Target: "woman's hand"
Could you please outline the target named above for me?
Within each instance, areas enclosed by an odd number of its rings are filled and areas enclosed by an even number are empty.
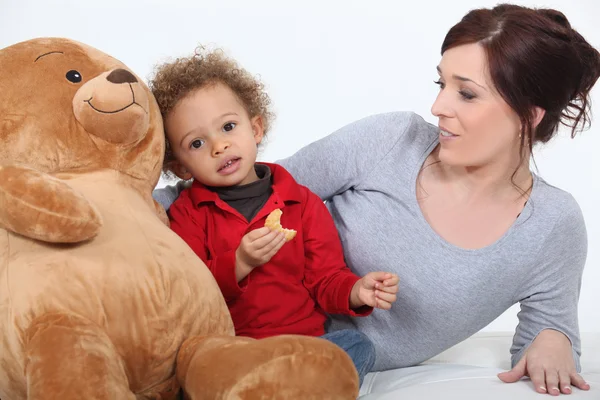
[[[576,371],[571,342],[563,333],[550,329],[546,329],[541,332],[526,351],[522,358],[512,370],[497,375],[504,383],[511,383],[519,381],[523,376],[529,376],[535,388],[538,393],[547,393],[551,395],[572,394],[572,385],[582,390],[589,390],[590,386],[585,381]]]

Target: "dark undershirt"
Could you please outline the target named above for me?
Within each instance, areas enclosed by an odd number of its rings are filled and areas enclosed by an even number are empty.
[[[220,198],[245,217],[247,221],[251,221],[258,212],[264,205],[270,196],[272,191],[271,172],[268,166],[261,164],[255,164],[255,170],[259,179],[249,184],[229,187],[208,187],[208,189],[216,193]]]

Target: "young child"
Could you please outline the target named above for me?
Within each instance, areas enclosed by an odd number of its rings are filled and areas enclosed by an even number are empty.
[[[270,100],[259,82],[220,51],[208,52],[200,50],[193,56],[160,66],[150,86],[159,104],[164,119],[167,144],[164,167],[186,181],[193,178],[192,186],[185,189],[169,209],[171,228],[182,237],[210,269],[221,289],[229,308],[237,334],[257,338],[283,334],[299,334],[323,337],[337,344],[349,354],[358,370],[360,382],[373,366],[375,359],[374,347],[367,337],[355,330],[345,330],[325,334],[326,313],[368,316],[374,307],[388,310],[396,299],[398,276],[383,272],[372,272],[361,278],[352,273],[345,265],[341,244],[333,220],[324,204],[316,195],[297,183],[285,169],[278,165],[256,162],[257,149],[269,127],[272,115],[269,109]],[[268,215],[278,209],[282,211],[281,226],[296,231],[293,239],[287,241],[283,232],[265,226]]]

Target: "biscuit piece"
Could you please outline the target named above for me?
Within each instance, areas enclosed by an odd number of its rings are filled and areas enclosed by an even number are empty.
[[[282,213],[281,209],[276,209],[268,215],[266,219],[265,226],[272,230],[279,232],[283,232],[285,236],[286,241],[290,241],[295,237],[297,232],[295,230],[287,229],[283,228],[281,224],[280,220]]]

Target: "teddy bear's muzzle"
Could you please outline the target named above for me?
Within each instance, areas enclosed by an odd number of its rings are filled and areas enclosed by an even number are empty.
[[[111,143],[128,145],[137,143],[146,136],[149,126],[149,102],[147,90],[132,73],[122,68],[118,68],[104,73],[84,84],[77,92],[73,100],[73,109],[76,118],[88,133]]]

